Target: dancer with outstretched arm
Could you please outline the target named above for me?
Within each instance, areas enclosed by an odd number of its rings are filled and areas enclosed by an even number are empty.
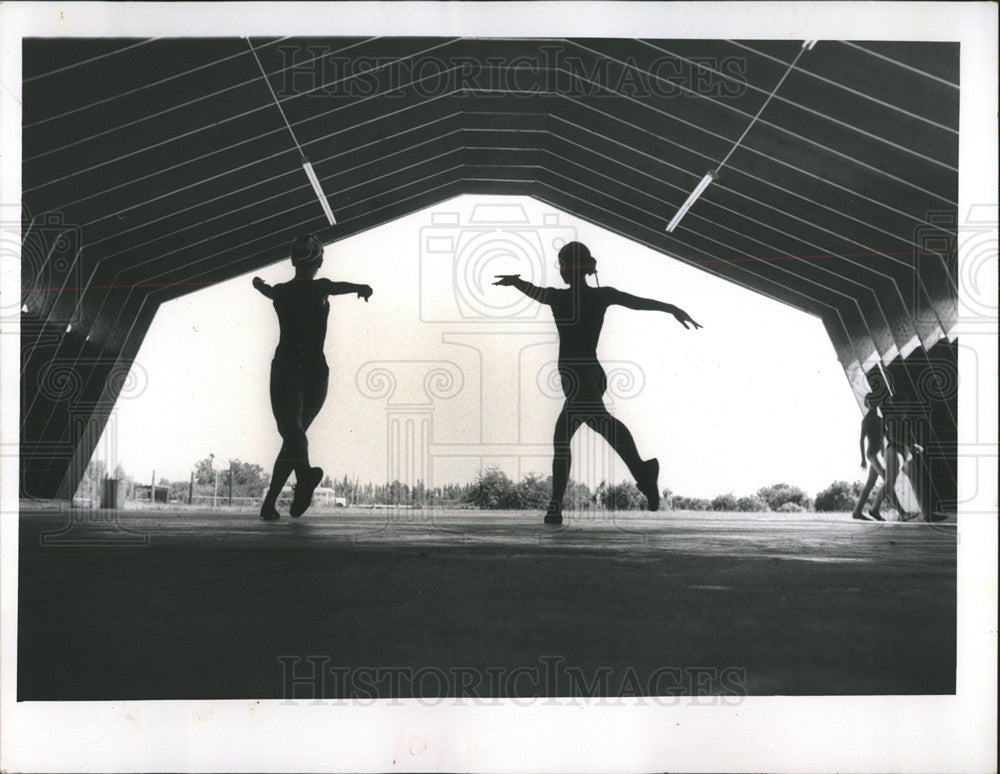
[[[296,473],[296,486],[289,513],[293,517],[300,517],[311,504],[313,492],[323,478],[323,468],[310,466],[306,432],[322,407],[327,394],[329,371],[324,352],[329,307],[328,296],[354,294],[367,302],[372,294],[371,286],[315,278],[323,262],[323,246],[315,236],[296,236],[291,245],[291,261],[295,270],[294,279],[271,287],[258,277],[253,278],[253,287],[272,301],[279,320],[280,338],[271,364],[270,379],[270,397],[272,410],[283,444],[274,465],[271,482],[260,511],[260,519],[276,522],[281,516],[276,507],[277,499],[292,471]]]
[[[608,385],[606,375],[597,357],[596,350],[608,307],[617,304],[630,309],[667,312],[685,327],[702,328],[687,313],[673,305],[628,294],[611,287],[591,287],[586,280],[587,275],[596,275],[596,261],[586,246],[578,242],[571,242],[562,247],[558,255],[561,278],[570,287],[563,289],[538,287],[521,279],[519,275],[498,275],[494,285],[514,287],[529,297],[551,308],[559,336],[558,370],[566,399],[555,425],[552,497],[544,520],[546,524],[560,524],[562,520],[562,504],[571,466],[570,441],[580,425],[585,423],[605,438],[623,460],[646,498],[649,510],[659,510],[658,472],[658,459],[642,460],[631,433],[624,424],[610,414],[602,399]]]

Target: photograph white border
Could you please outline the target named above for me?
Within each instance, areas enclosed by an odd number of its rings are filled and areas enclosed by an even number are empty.
[[[17,456],[7,452],[18,445],[18,354],[16,330],[4,329],[0,338],[0,450],[0,606],[0,767],[4,771],[528,771],[996,771],[997,484],[995,467],[959,459],[959,488],[977,484],[977,501],[962,506],[979,514],[959,519],[958,675],[956,696],[890,697],[751,697],[735,706],[704,706],[692,700],[668,707],[632,700],[619,705],[561,706],[557,700],[505,701],[498,706],[371,702],[363,706],[282,706],[281,701],[16,702],[18,537]],[[960,217],[974,203],[997,206],[997,5],[989,3],[197,3],[6,3],[0,6],[1,108],[0,203],[20,208],[20,62],[22,36],[151,36],[402,35],[506,37],[592,37],[901,40],[948,40],[961,42]],[[996,446],[997,341],[996,332],[964,338],[962,350],[979,359],[980,382],[960,380],[959,437]],[[19,266],[0,265],[0,293],[19,293]],[[969,400],[990,411],[991,426],[970,426]]]

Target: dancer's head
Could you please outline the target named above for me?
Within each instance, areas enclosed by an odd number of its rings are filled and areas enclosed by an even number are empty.
[[[585,282],[585,276],[597,273],[596,260],[585,245],[579,242],[569,242],[561,248],[558,254],[559,268],[562,279],[569,285]]]
[[[298,276],[314,277],[322,265],[323,259],[323,245],[316,237],[310,234],[296,236],[292,241],[290,251],[291,260]]]
[[[878,407],[882,404],[882,398],[874,392],[869,392],[864,399],[864,404],[866,408],[871,409]]]

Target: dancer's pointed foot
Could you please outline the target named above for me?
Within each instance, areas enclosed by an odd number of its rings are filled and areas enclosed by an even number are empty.
[[[856,520],[860,520],[873,521],[874,519],[870,514],[866,514],[861,512],[854,512],[851,517]]]
[[[886,521],[881,515],[878,510],[872,508],[867,515],[870,520],[877,521]]]
[[[277,510],[274,503],[270,503],[265,501],[262,505],[260,512],[260,519],[264,521],[276,521],[280,519],[280,514]]]
[[[657,458],[653,458],[643,463],[643,470],[641,475],[641,479],[637,481],[638,488],[647,497],[647,507],[649,511],[655,511],[659,510],[660,500],[660,494],[658,488],[658,483],[659,463]]]
[[[555,501],[551,501],[544,519],[544,524],[557,525],[562,523],[561,503]]]
[[[311,503],[314,490],[323,479],[323,469],[319,467],[313,467],[309,469],[307,474],[303,476],[303,480],[296,482],[293,498],[290,508],[290,515],[294,518],[298,518],[307,510]]]

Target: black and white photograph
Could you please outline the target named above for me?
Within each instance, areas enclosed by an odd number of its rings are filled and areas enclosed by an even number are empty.
[[[4,3],[0,303],[2,517],[1,765],[4,771],[996,771],[997,346],[997,5],[981,3],[85,3]]]

